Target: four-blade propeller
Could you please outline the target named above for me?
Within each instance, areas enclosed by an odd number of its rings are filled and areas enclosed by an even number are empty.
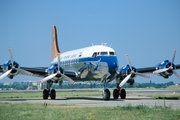
[[[60,76],[65,80],[72,83],[72,84],[76,84],[76,82],[75,82],[70,78],[62,73],[61,74],[60,67],[60,56],[58,53],[58,71],[57,72],[46,77],[41,80],[41,83],[45,82],[57,76]]]
[[[169,70],[173,70],[172,71],[178,79],[180,79],[180,75],[174,70],[173,66],[175,58],[176,53],[176,49],[175,48],[173,55],[171,65],[167,68],[160,69],[152,72],[154,73],[152,74],[158,74]]]
[[[15,67],[12,55],[11,49],[9,47],[8,49],[10,56],[11,62],[11,66],[12,66],[10,70],[6,71],[5,73],[0,76],[0,80],[1,80],[5,77],[9,75],[11,72],[11,71],[16,70],[14,71],[18,71],[18,73],[25,75],[32,76],[33,74],[32,73],[19,68],[17,68]]]
[[[130,78],[132,74],[133,74],[143,77],[150,78],[152,77],[145,74],[136,72],[132,69],[132,67],[130,61],[128,57],[128,54],[125,54],[127,61],[131,71],[130,70],[130,74],[128,75],[123,79],[119,85],[119,87],[122,87]]]

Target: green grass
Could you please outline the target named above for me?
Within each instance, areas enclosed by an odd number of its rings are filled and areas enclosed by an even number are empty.
[[[11,93],[7,92],[9,93],[0,93],[0,99],[9,98],[28,98],[41,97],[42,95],[42,93],[35,93],[37,92],[33,93]]]
[[[42,98],[42,92],[28,92],[20,93],[22,92],[18,93],[19,92],[13,93],[9,93],[9,92],[7,93],[0,93],[0,99],[9,98],[38,98],[38,97]],[[56,96],[59,97],[70,97],[74,96],[72,97],[85,96],[102,96],[102,92],[56,92]]]
[[[151,97],[157,99],[167,99],[176,100],[180,100],[180,94],[156,94],[154,95],[148,95],[148,97]]]
[[[118,106],[114,107],[92,107],[74,106],[58,105],[54,105],[48,104],[46,108],[43,104],[30,104],[26,103],[16,104],[4,103],[0,103],[0,116],[1,120],[11,120],[9,119],[18,120],[25,120],[23,119],[30,120],[81,120],[120,120],[118,119],[125,120],[142,120],[146,119],[151,120],[170,120],[168,119],[175,120],[179,120],[180,118],[180,109],[173,109],[165,107],[157,107],[149,108],[145,106],[139,105],[141,106],[132,107],[134,106],[129,105],[122,107]]]

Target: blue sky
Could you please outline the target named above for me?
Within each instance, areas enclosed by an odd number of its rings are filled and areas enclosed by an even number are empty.
[[[1,0],[0,3],[0,64],[2,64],[9,60],[9,54],[6,48],[11,47],[14,60],[18,62],[21,66],[30,67],[49,66],[51,61],[51,48],[52,26],[53,24],[57,26],[59,47],[62,52],[88,46],[92,44],[97,44],[106,43],[114,48],[117,54],[120,68],[121,67],[127,64],[125,54],[128,53],[131,61],[131,64],[137,68],[146,67],[152,67],[166,59],[172,60],[173,51],[176,47],[177,51],[175,62],[176,64],[180,64],[180,0],[153,0],[149,1],[145,0],[115,0],[111,1],[107,0],[56,0],[52,1],[48,0],[33,0],[29,1],[19,0],[13,1]],[[153,75],[151,79],[137,77],[135,82],[148,82],[150,81],[158,83],[172,81],[179,84],[180,82],[174,75],[167,79]],[[41,80],[41,78],[33,77],[29,77],[20,75],[11,80],[7,78],[2,81],[36,80]],[[176,71],[180,74],[180,70]]]

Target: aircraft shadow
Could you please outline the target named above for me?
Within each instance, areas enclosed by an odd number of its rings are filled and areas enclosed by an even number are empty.
[[[104,101],[103,98],[91,97],[67,97],[63,99],[66,100],[91,100],[100,101]],[[124,101],[121,99],[115,99],[111,98],[110,101]],[[58,100],[63,100],[61,98],[59,99],[55,99]]]
[[[34,100],[41,100],[43,99],[33,98],[11,98],[7,99],[0,99],[0,101],[21,101]]]
[[[60,98],[56,98],[55,100],[89,100],[100,101],[104,101],[103,98],[97,97],[64,97]],[[41,98],[8,98],[10,99],[4,98],[6,99],[0,99],[0,101],[26,101],[29,100],[27,101],[32,100],[42,101],[42,100],[46,101],[46,100],[45,100]],[[151,100],[154,98],[129,98],[127,97],[126,99],[122,99],[118,98],[120,99],[116,99],[110,98],[109,102],[110,101],[118,101],[133,100],[131,101],[136,100]],[[50,99],[51,98],[47,99],[48,102],[48,100],[52,100]]]

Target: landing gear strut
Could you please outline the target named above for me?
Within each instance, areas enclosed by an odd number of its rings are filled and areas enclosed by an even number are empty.
[[[49,95],[51,98],[52,99],[56,99],[56,91],[54,89],[50,90],[51,85],[52,87],[52,82],[47,82],[47,89],[44,89],[43,92],[43,99],[48,99]]]

